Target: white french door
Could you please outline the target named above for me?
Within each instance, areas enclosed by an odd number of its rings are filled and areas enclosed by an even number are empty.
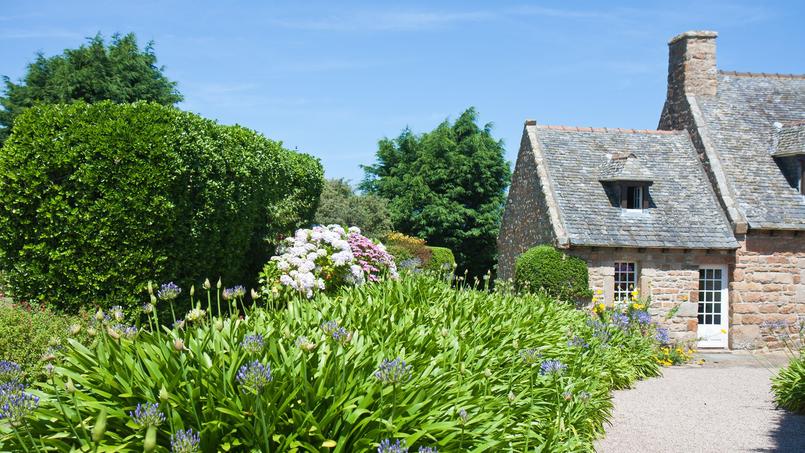
[[[699,347],[728,348],[728,293],[727,266],[714,266],[712,267],[700,267],[699,272],[698,301],[698,330],[697,334]]]

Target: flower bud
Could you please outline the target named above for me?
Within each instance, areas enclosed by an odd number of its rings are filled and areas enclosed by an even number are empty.
[[[156,296],[152,295],[151,294],[150,299],[152,304],[156,304],[157,303],[157,299]]]
[[[510,391],[508,395],[508,400],[513,403],[516,398],[516,396],[514,392],[512,391]]]
[[[217,286],[216,284],[217,289],[221,289],[222,285],[222,282],[220,276],[217,282]]]
[[[101,441],[105,433],[107,420],[107,414],[105,409],[101,409],[98,415],[95,425],[92,430],[92,440],[97,443]]]
[[[89,327],[87,330],[87,334],[91,337],[95,337],[97,335],[97,331],[95,328]]]
[[[95,320],[99,321],[103,321],[105,316],[105,315],[102,309],[99,308],[95,315]]]
[[[65,384],[65,389],[68,393],[73,394],[76,390],[76,389],[73,382],[71,378],[68,377],[68,381]]]
[[[155,450],[156,444],[156,436],[157,432],[156,427],[157,426],[151,425],[147,428],[145,439],[143,445],[144,452],[150,452]]]
[[[512,344],[513,344],[514,349],[519,349],[519,341],[518,339],[514,339]]]
[[[46,375],[46,376],[51,377],[54,373],[55,368],[53,364],[51,363],[47,363],[44,367],[44,371]]]
[[[153,297],[153,291],[152,282],[150,281],[148,281],[147,288],[149,295],[152,295]]]
[[[165,388],[163,384],[159,392],[159,399],[164,402],[168,402],[170,395],[166,388]]]
[[[252,300],[256,300],[260,298],[261,297],[259,293],[253,289],[251,289],[251,296]]]
[[[73,324],[69,327],[69,331],[70,335],[74,336],[78,334],[81,330],[81,325],[76,323],[77,324]]]
[[[191,285],[191,287],[189,293],[192,298],[194,295],[195,290],[194,289],[194,285]]]
[[[206,278],[203,284],[203,288],[206,290],[210,289],[211,288],[211,284],[208,278]]]
[[[221,332],[223,330],[224,326],[224,324],[222,320],[220,319],[216,319],[215,324],[215,329],[219,332]]]
[[[185,349],[185,345],[183,339],[179,338],[178,338],[174,340],[173,345],[174,349],[178,351],[182,351]]]
[[[117,330],[112,328],[113,327],[108,327],[107,330],[107,334],[112,338],[116,340],[118,340],[119,339],[121,335],[120,334]]]
[[[484,375],[487,379],[491,378],[492,374],[492,373],[491,369],[487,368],[484,371]]]

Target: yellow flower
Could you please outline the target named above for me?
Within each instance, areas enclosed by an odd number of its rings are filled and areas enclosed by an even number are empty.
[[[728,333],[727,332],[725,329],[721,329],[721,333],[724,334]]]
[[[601,289],[597,289],[596,292],[596,294],[601,295],[603,294],[603,290]]]

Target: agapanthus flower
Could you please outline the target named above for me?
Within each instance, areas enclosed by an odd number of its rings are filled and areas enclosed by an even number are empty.
[[[420,446],[418,450],[419,453],[438,453],[438,449],[436,447],[424,446]]]
[[[394,385],[407,382],[412,376],[412,366],[407,364],[402,358],[397,358],[393,360],[383,359],[377,371],[375,371],[374,375],[377,380],[385,384],[390,384]]]
[[[379,453],[407,453],[408,449],[406,441],[403,439],[397,439],[393,444],[390,439],[385,439],[380,442],[377,451]]]
[[[178,329],[179,330],[184,329],[185,325],[185,321],[183,319],[179,319],[174,322],[173,327],[174,329]]]
[[[149,302],[148,303],[144,303],[142,306],[142,309],[143,313],[148,314],[149,314],[153,313],[154,309],[154,305]]]
[[[560,361],[556,360],[545,360],[540,365],[540,374],[545,375],[550,375],[554,374],[558,375],[563,373],[567,367],[567,366]]]
[[[466,424],[468,420],[468,415],[467,411],[463,408],[461,408],[458,412],[458,417],[462,424]]]
[[[122,307],[118,305],[111,307],[110,311],[109,313],[112,318],[117,321],[122,321],[125,317],[124,312]]]
[[[39,406],[39,397],[25,392],[25,386],[18,382],[6,382],[0,386],[0,420],[4,420],[13,425],[17,425],[33,412]]]
[[[251,354],[256,354],[262,351],[265,345],[264,341],[264,337],[260,334],[254,334],[252,335],[246,335],[241,343],[244,350]]]
[[[133,421],[141,428],[146,428],[152,426],[159,426],[166,421],[166,417],[159,409],[159,404],[146,402],[147,403],[139,403],[134,411],[130,411],[129,414]]]
[[[188,322],[194,322],[202,320],[206,315],[206,311],[200,308],[194,308],[186,314],[185,319]]]
[[[628,329],[630,321],[628,315],[621,313],[613,313],[611,319],[611,323],[617,327],[621,329]]]
[[[169,282],[161,285],[160,289],[156,292],[159,299],[164,300],[172,300],[176,299],[181,292],[181,288],[173,282]]]
[[[331,333],[331,338],[335,341],[343,344],[348,343],[351,341],[353,333],[347,330],[343,327],[339,327]]]
[[[574,334],[573,338],[568,341],[568,345],[572,347],[577,347],[586,348],[590,346],[584,338]]]
[[[578,398],[583,402],[585,402],[589,400],[591,396],[589,392],[585,391],[581,391],[580,393],[579,391]]]
[[[246,292],[245,288],[241,285],[236,285],[235,287],[229,288],[224,289],[223,292],[222,297],[226,300],[234,299],[238,298],[242,298],[245,296]]]
[[[265,365],[256,360],[252,362],[241,366],[237,374],[236,379],[242,387],[242,392],[246,392],[250,391],[258,394],[265,387],[273,380],[270,365]]]
[[[566,391],[562,393],[562,396],[565,401],[569,401],[572,400],[573,396],[572,392],[568,391]]]
[[[121,329],[122,336],[128,339],[132,339],[136,337],[138,333],[137,327],[133,325],[118,325],[115,327]]]
[[[330,335],[334,332],[340,327],[338,322],[334,320],[330,320],[323,323],[322,323],[320,327],[322,330],[326,335]]]
[[[650,323],[651,321],[651,315],[646,311],[638,311],[633,313],[634,318],[638,324],[642,325],[646,325]]]
[[[299,336],[296,340],[295,345],[301,349],[306,351],[310,351],[316,348],[316,344],[308,339],[306,336]]]
[[[186,430],[179,430],[171,436],[171,453],[193,453],[200,452],[200,435],[191,429]]]
[[[531,365],[536,363],[541,359],[541,354],[535,349],[525,349],[520,351],[520,356],[524,363]]]
[[[668,329],[664,328],[658,328],[655,334],[655,338],[660,344],[665,345],[669,344],[670,342],[670,335]]]
[[[23,373],[20,365],[12,361],[0,360],[0,384],[9,383],[18,383],[22,381]]]

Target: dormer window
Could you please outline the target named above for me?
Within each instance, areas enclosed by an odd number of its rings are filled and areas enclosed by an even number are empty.
[[[644,189],[642,186],[633,185],[629,186],[626,186],[626,193],[625,208],[627,209],[634,210],[643,209],[643,193]]]
[[[799,122],[786,124],[775,122],[773,125],[772,142],[770,148],[770,154],[774,157],[776,161],[792,188],[797,189],[800,194],[805,195],[805,123]]]
[[[800,172],[799,179],[799,186],[800,194],[805,195],[805,158],[799,160],[799,168]]]
[[[653,176],[651,171],[642,164],[634,153],[615,153],[607,156],[607,162],[601,167],[599,179],[608,189],[609,193],[614,193],[614,197],[621,208],[627,211],[640,211],[649,207],[648,187],[653,183]]]

